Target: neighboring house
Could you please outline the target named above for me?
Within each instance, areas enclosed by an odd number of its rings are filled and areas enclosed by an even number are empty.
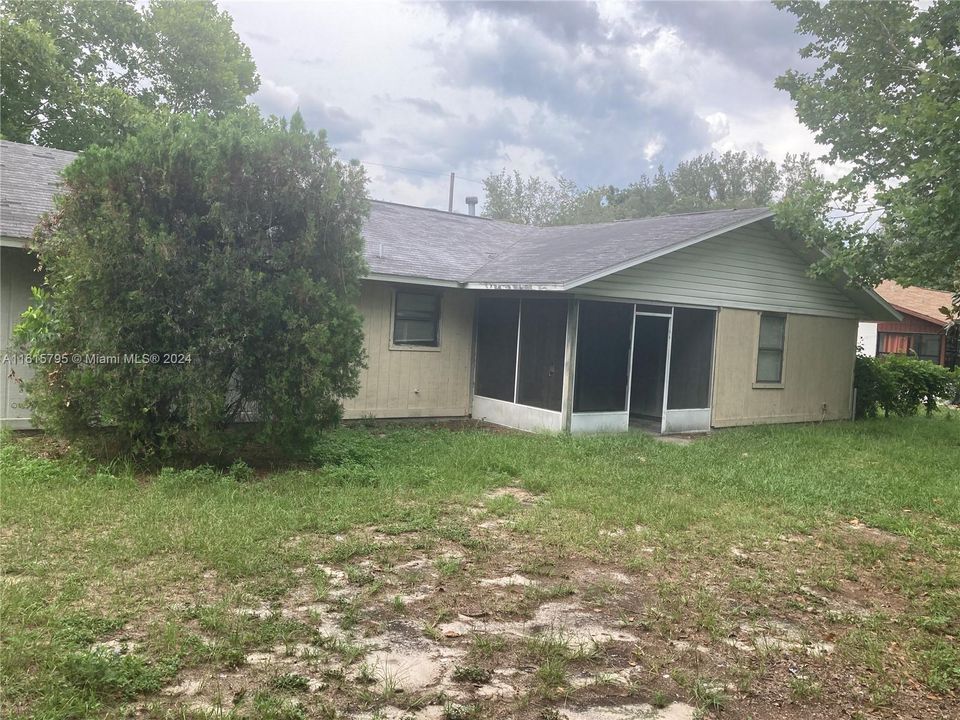
[[[541,228],[376,201],[364,229],[368,270],[360,297],[368,359],[358,396],[344,401],[347,418],[472,417],[519,429],[574,432],[627,430],[634,421],[652,425],[667,433],[738,425],[843,419],[851,416],[853,365],[859,320],[900,321],[899,315],[872,290],[832,284],[809,276],[810,250],[775,228],[767,208],[694,213],[590,225]],[[39,212],[49,206],[57,168],[51,158],[69,162],[67,154],[3,142],[3,230],[7,242],[6,207],[26,195],[45,193],[44,199],[18,200]],[[36,280],[22,241],[29,234],[21,222],[11,240],[10,272],[4,269],[3,292],[17,298],[4,312],[4,335],[30,297],[24,289]],[[19,417],[5,404],[4,417]]]
[[[859,325],[860,345],[865,355],[907,354],[951,368],[958,364],[958,350],[956,341],[947,340],[945,329],[946,319],[939,308],[951,306],[951,293],[912,286],[904,287],[892,281],[885,281],[876,287],[876,292],[903,316],[903,320],[874,323],[864,322]]]

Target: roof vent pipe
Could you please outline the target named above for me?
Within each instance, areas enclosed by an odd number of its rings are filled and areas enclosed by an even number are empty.
[[[471,217],[476,215],[476,206],[478,202],[478,196],[468,196],[464,199],[468,208],[468,213]]]

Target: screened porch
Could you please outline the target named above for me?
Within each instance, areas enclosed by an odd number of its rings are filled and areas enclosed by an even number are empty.
[[[665,433],[707,431],[710,427],[710,406],[716,309],[682,307],[568,298],[485,296],[478,300],[473,401],[473,416],[506,426],[531,431],[624,432],[634,425],[651,427]]]

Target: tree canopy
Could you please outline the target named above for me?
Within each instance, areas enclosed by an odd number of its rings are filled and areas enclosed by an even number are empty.
[[[644,175],[627,187],[604,186],[581,189],[572,181],[559,177],[553,182],[534,177],[525,179],[518,173],[508,174],[505,170],[489,176],[483,181],[486,197],[485,216],[527,224],[554,225],[599,222],[691,211],[764,206],[771,202],[781,183],[780,172],[774,161],[742,152],[727,152],[722,154],[705,154],[681,163],[668,174],[661,165],[653,180]]]
[[[361,322],[355,303],[363,270],[361,227],[367,208],[363,167],[340,162],[321,136],[307,132],[298,114],[288,126],[279,121],[263,122],[252,108],[223,119],[166,114],[146,123],[137,134],[109,148],[90,148],[65,170],[64,189],[56,210],[37,228],[37,251],[45,273],[44,285],[17,330],[17,338],[38,360],[36,376],[26,384],[36,420],[50,430],[80,440],[111,428],[122,447],[139,456],[185,449],[215,451],[227,442],[229,427],[242,418],[255,419],[260,438],[282,449],[304,449],[314,434],[338,418],[341,398],[356,393],[362,358]]]
[[[889,0],[867,3],[778,0],[775,4],[797,16],[797,31],[813,37],[800,56],[818,61],[817,69],[808,73],[789,71],[778,79],[777,86],[791,94],[800,121],[816,133],[817,140],[830,148],[825,160],[851,167],[839,183],[812,185],[813,198],[796,198],[809,210],[822,200],[851,217],[865,218],[833,228],[823,227],[799,206],[784,208],[788,223],[800,223],[811,242],[822,232],[826,241],[820,243],[833,257],[832,265],[870,283],[886,277],[902,283],[947,289],[960,281],[960,4],[952,0],[937,0],[924,7],[908,0]]]
[[[228,13],[218,11],[212,0],[152,0],[140,9],[132,0],[101,1],[97,0],[2,0],[0,26],[3,57],[0,85],[3,112],[0,118],[0,131],[5,139],[73,150],[116,142],[134,131],[150,111],[161,108],[172,112],[221,116],[239,109],[260,84],[249,49],[238,39]]]

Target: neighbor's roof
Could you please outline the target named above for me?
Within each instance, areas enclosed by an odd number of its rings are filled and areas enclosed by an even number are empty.
[[[41,215],[52,209],[54,196],[60,181],[60,172],[78,155],[72,152],[0,140],[0,236],[25,239],[30,237]]]
[[[883,282],[876,287],[876,292],[891,305],[902,312],[925,319],[936,324],[942,325],[947,321],[939,309],[951,305],[951,292],[934,290],[913,286],[904,287],[890,280]]]

